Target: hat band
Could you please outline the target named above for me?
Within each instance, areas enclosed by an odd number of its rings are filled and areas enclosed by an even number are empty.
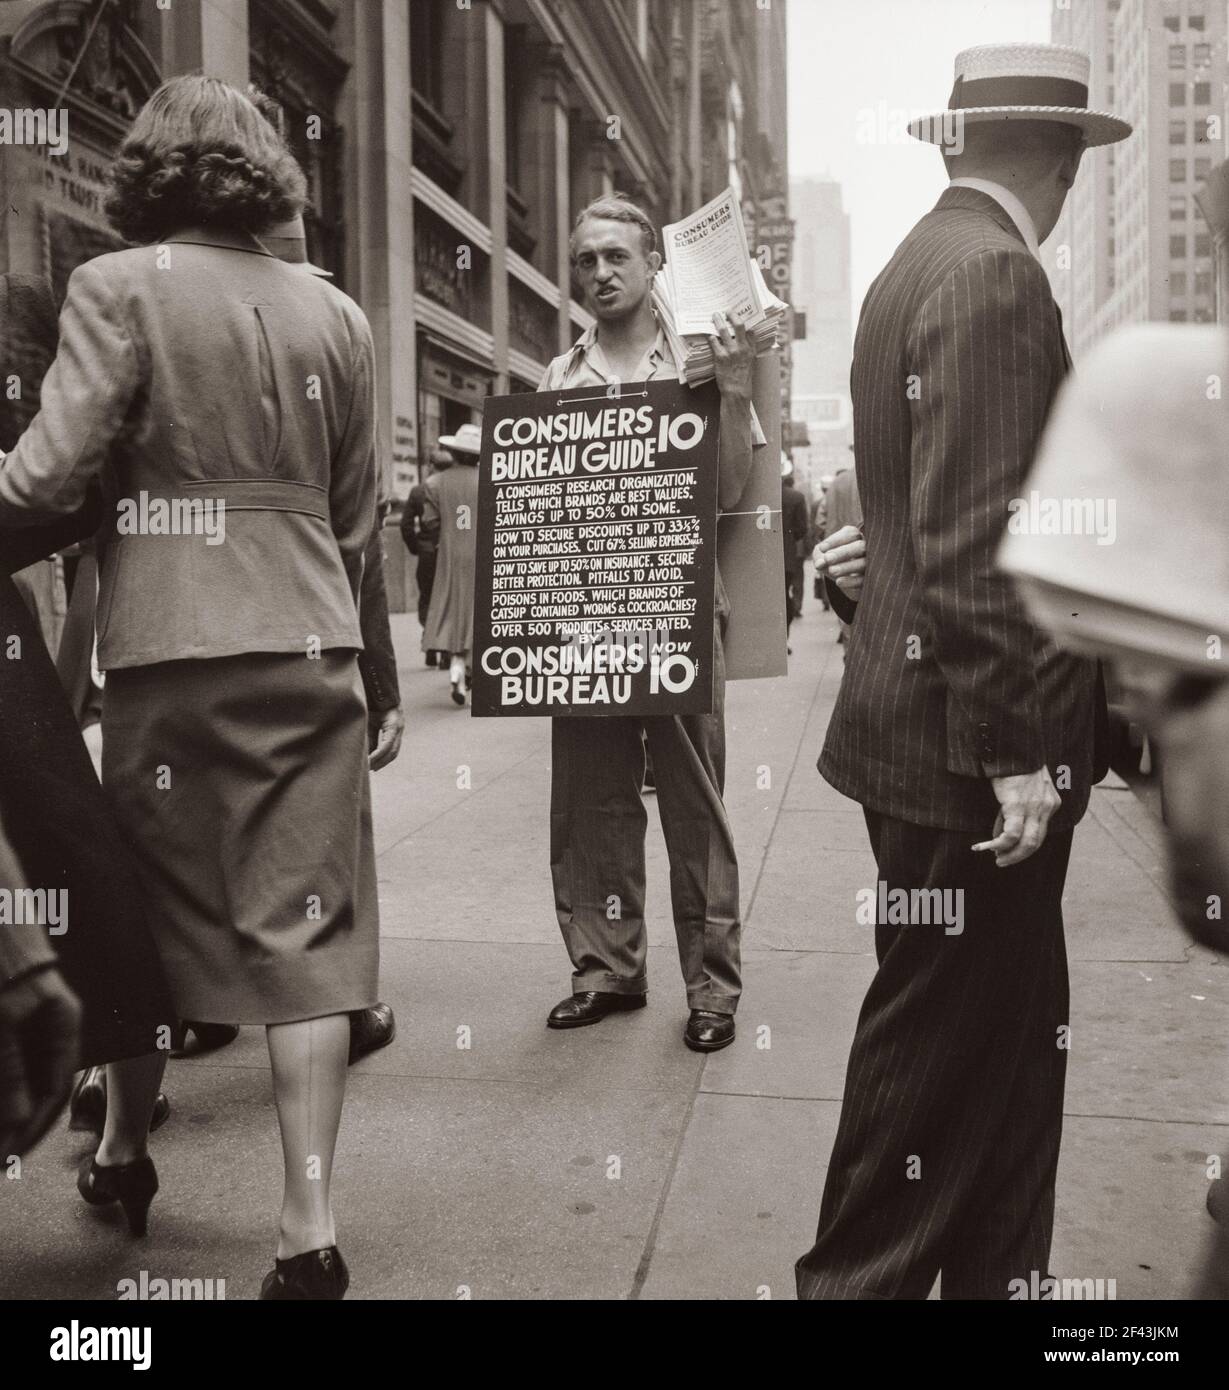
[[[1001,77],[973,79],[956,78],[948,108],[955,110],[982,107],[1015,106],[1043,106],[1088,108],[1088,89],[1086,84],[1070,79],[1036,76],[1005,76]]]

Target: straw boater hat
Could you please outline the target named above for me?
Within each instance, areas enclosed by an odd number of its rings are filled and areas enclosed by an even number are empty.
[[[955,61],[955,83],[945,112],[912,120],[907,128],[916,138],[934,144],[951,143],[953,129],[965,124],[1017,120],[1056,122],[1076,126],[1082,131],[1086,147],[1120,142],[1132,133],[1131,125],[1115,116],[1088,110],[1090,60],[1084,52],[1071,47],[1046,44],[1007,44],[972,47],[959,53]]]

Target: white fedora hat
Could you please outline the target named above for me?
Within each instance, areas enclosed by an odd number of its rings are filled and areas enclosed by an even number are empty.
[[[455,435],[442,436],[437,440],[440,446],[455,452],[467,453],[477,455],[481,454],[481,429],[479,425],[471,423],[466,423],[461,426]]]
[[[909,121],[908,130],[918,139],[935,144],[950,144],[962,124],[1015,120],[1044,121],[1077,126],[1082,132],[1086,146],[1099,146],[1123,140],[1132,133],[1132,125],[1115,116],[1088,110],[1090,61],[1087,55],[1074,47],[1046,44],[1006,44],[971,47],[959,53],[955,61],[955,79],[947,111]]]

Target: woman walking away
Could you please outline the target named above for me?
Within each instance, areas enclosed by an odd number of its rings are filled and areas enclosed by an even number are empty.
[[[82,264],[70,278],[57,356],[43,383],[40,412],[0,467],[0,520],[74,510],[97,474],[111,503],[101,542],[97,661],[107,674],[103,712],[103,783],[136,860],[178,1016],[208,1023],[265,1024],[284,1156],[284,1185],[276,1263],[260,1292],[263,1299],[342,1298],[350,1278],[337,1247],[329,1190],[350,1045],[347,1013],[377,1002],[378,933],[366,755],[367,714],[355,656],[361,645],[356,601],[375,508],[372,340],[362,311],[321,277],[305,277],[264,250],[254,234],[301,211],[305,178],[274,129],[243,94],[213,78],[186,75],[164,83],[141,111],[112,168],[108,216],[133,248]],[[87,1203],[121,1202],[139,1230],[157,1184],[145,1147],[163,1054],[113,1067],[104,1137],[78,1182]]]
[[[430,535],[438,531],[438,558],[433,590],[422,642],[424,651],[438,650],[450,653],[449,676],[453,701],[463,707],[466,703],[469,655],[472,644],[476,546],[475,537],[481,433],[478,424],[465,424],[452,436],[442,436],[438,443],[450,452],[455,466],[434,474],[426,481],[422,528]]]

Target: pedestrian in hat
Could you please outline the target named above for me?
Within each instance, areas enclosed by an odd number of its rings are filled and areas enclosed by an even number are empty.
[[[994,558],[1014,497],[1019,497],[1050,405],[1069,366],[1058,310],[1036,253],[1057,222],[1085,148],[1126,138],[1127,123],[1087,109],[1089,60],[1076,49],[1040,44],[983,46],[960,52],[949,110],[910,125],[915,137],[941,146],[951,185],[906,238],[867,294],[856,337],[851,386],[867,563],[841,687],[818,768],[829,783],[862,804],[878,869],[875,943],[879,966],[858,1019],[814,1247],[797,1262],[798,1296],[809,1299],[925,1299],[940,1272],[944,1298],[1008,1298],[1013,1280],[1047,1271],[1063,1104],[1068,990],[1061,901],[1072,834],[1104,765],[1094,744],[1102,698],[1095,664],[1060,651],[1030,621]],[[881,920],[883,889],[934,905],[936,889],[954,909],[941,919]]]
[[[438,444],[449,452],[454,466],[433,473],[424,486],[423,529],[427,535],[438,535],[436,571],[422,644],[423,651],[448,651],[452,701],[463,707],[467,700],[469,655],[472,645],[476,547],[475,538],[481,434],[479,425],[470,423],[462,425],[455,435],[441,436]]]

